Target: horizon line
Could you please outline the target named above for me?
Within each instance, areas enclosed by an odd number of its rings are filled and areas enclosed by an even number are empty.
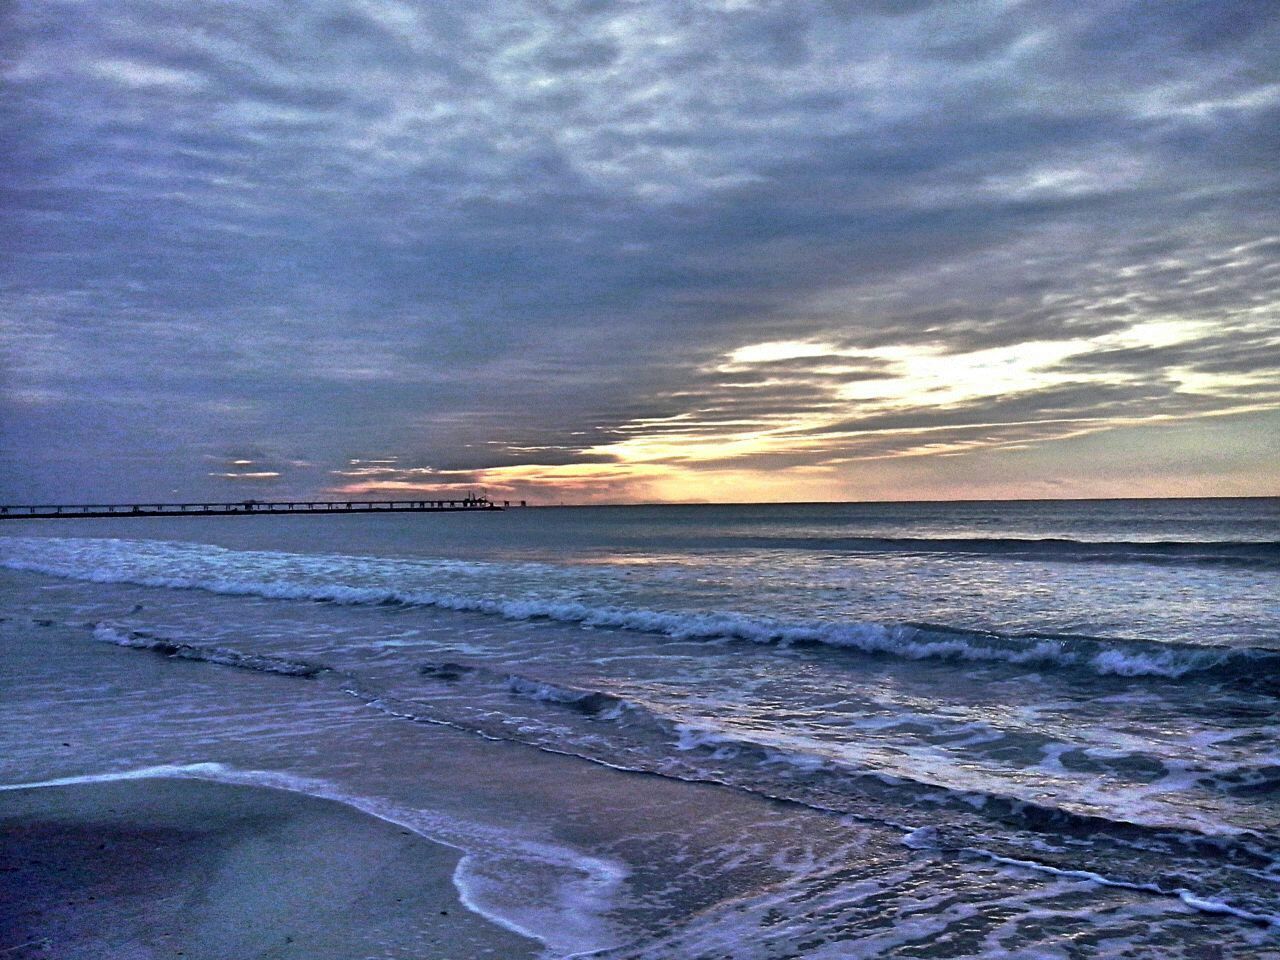
[[[835,500],[790,500],[726,501],[694,500],[611,502],[536,502],[527,498],[500,498],[489,501],[495,503],[525,501],[524,509],[569,508],[670,507],[716,507],[854,505],[885,504],[931,504],[1073,502],[1128,502],[1280,499],[1280,492],[1264,494],[1234,494],[1207,496],[1184,495],[1162,496],[1007,497],[1003,498],[975,497],[899,499]],[[97,500],[74,503],[0,503],[0,510],[37,505],[50,507],[91,505],[120,507],[134,504],[175,505],[185,503],[239,503],[247,501],[178,500],[166,501],[144,498],[134,498],[115,502]],[[315,497],[299,497],[276,500],[253,499],[254,504],[324,502],[415,502],[432,499],[425,497],[413,497],[402,500],[364,496],[324,501]]]

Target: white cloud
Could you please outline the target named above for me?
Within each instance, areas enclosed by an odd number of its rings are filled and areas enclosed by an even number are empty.
[[[139,89],[152,88],[168,88],[186,91],[196,91],[205,85],[202,78],[190,72],[153,64],[121,59],[103,59],[88,64],[89,71],[95,75],[127,87]]]

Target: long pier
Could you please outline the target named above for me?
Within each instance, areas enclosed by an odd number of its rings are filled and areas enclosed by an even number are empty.
[[[407,512],[460,512],[500,511],[504,508],[485,497],[468,496],[460,499],[441,500],[349,501],[268,501],[250,500],[234,502],[174,503],[0,505],[0,519],[32,519],[128,517],[301,514],[337,514]]]

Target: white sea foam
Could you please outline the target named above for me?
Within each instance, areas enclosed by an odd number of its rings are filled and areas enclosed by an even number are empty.
[[[818,743],[805,736],[733,729],[712,721],[688,722],[654,707],[631,702],[603,691],[460,664],[427,664],[421,675],[453,681],[470,678],[466,696],[471,699],[501,689],[536,702],[573,709],[596,722],[626,720],[629,730],[647,728],[636,743],[647,743],[658,769],[667,769],[676,755],[698,753],[683,762],[702,775],[741,781],[720,769],[720,764],[763,772],[773,767],[767,777],[784,795],[789,788],[781,782],[801,778],[802,782],[861,793],[861,785],[887,785],[908,803],[917,796],[953,807],[962,804],[982,813],[991,803],[1015,820],[1053,815],[1068,820],[1106,809],[1113,820],[1155,830],[1184,830],[1203,837],[1241,837],[1245,832],[1194,806],[1171,806],[1163,799],[1169,791],[1190,789],[1208,769],[1181,770],[1175,783],[1173,769],[1148,784],[1057,782],[1056,801],[1047,804],[1043,798],[1049,779],[1068,774],[1059,759],[1071,744],[1050,744],[1036,780],[1027,784],[1001,777],[1001,770],[972,762],[962,768],[948,762],[935,768],[936,755],[930,751],[907,749],[901,764],[860,751],[854,743]],[[99,624],[94,635],[111,643],[266,672],[310,676],[326,668],[221,648],[193,645]],[[426,705],[400,704],[362,689],[355,677],[347,677],[349,691],[378,709],[417,720],[445,723],[507,739],[511,732],[425,714]],[[569,734],[569,725],[555,722],[555,748],[575,753],[598,736],[595,731]],[[1094,747],[1081,751],[1093,761],[1128,760],[1132,749]],[[1241,782],[1263,782],[1267,775],[1251,768],[1223,770],[1239,773]],[[896,716],[897,722],[914,721],[910,714]],[[551,745],[535,737],[539,747]]]
[[[868,622],[795,622],[730,611],[655,610],[563,599],[561,590],[512,596],[490,593],[492,583],[502,581],[506,566],[493,563],[490,577],[471,578],[467,591],[426,586],[433,581],[449,582],[460,568],[451,561],[406,561],[330,555],[316,556],[257,551],[234,551],[212,546],[145,541],[16,537],[3,539],[0,566],[86,581],[178,589],[196,589],[226,595],[329,602],[348,605],[409,604],[523,620],[535,619],[656,634],[684,640],[738,640],[777,645],[814,644],[916,660],[951,660],[1084,669],[1103,675],[1177,677],[1221,667],[1237,659],[1246,665],[1258,656],[1250,651],[1181,647],[1171,650],[1154,644],[1038,638],[1012,638],[990,634]],[[465,571],[474,575],[477,564],[466,564]]]
[[[920,850],[938,849],[942,842],[940,831],[935,826],[923,826],[909,831],[902,839],[901,843],[911,849]]]
[[[125,647],[156,651],[170,656],[283,675],[309,677],[325,671],[323,666],[279,658],[244,653],[224,648],[180,642],[136,631],[125,630],[108,624],[96,624],[93,631],[95,639]]]
[[[598,720],[619,720],[628,709],[634,709],[633,705],[622,699],[601,691],[576,689],[544,681],[534,680],[511,674],[507,679],[507,687],[512,692],[537,701],[568,706],[592,715]]]
[[[219,763],[202,762],[179,765],[159,765],[93,774],[78,775],[25,782],[0,784],[0,791],[12,791],[83,784],[159,778],[181,778],[213,780],[223,782],[234,782],[226,779],[239,773]]]
[[[1280,915],[1251,911],[1235,907],[1222,901],[1197,895],[1183,888],[1167,889],[1155,883],[1142,883],[1111,878],[1093,871],[1060,868],[1034,861],[1013,858],[978,849],[969,849],[968,853],[1002,864],[1060,877],[1087,881],[1099,885],[1150,893],[1177,898],[1190,907],[1201,912],[1232,916],[1257,924],[1280,928]]]
[[[263,787],[334,801],[458,851],[462,855],[452,877],[461,901],[466,908],[513,932],[541,942],[559,956],[591,953],[610,946],[616,938],[605,918],[629,872],[621,862],[474,824],[465,824],[429,811],[410,809],[388,801],[354,795],[329,782],[279,771],[244,770],[211,761],[174,765],[160,765],[0,785],[0,792],[95,783],[152,779],[196,779],[240,786]],[[526,896],[528,890],[509,890],[510,881],[530,869],[556,877],[555,901],[539,903]],[[494,861],[508,861],[515,869],[495,869]]]
[[[1174,678],[1183,676],[1190,672],[1210,669],[1221,666],[1229,661],[1232,655],[1230,651],[1196,651],[1189,655],[1183,652],[1157,651],[1133,651],[1112,649],[1103,651],[1091,658],[1090,662],[1097,673],[1131,677],[1155,675]]]

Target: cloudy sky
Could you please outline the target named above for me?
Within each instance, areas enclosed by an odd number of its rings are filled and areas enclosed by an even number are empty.
[[[400,495],[485,487],[492,496],[541,502],[1280,494],[1280,19],[1269,2],[813,0],[510,0],[0,0],[0,500]]]

